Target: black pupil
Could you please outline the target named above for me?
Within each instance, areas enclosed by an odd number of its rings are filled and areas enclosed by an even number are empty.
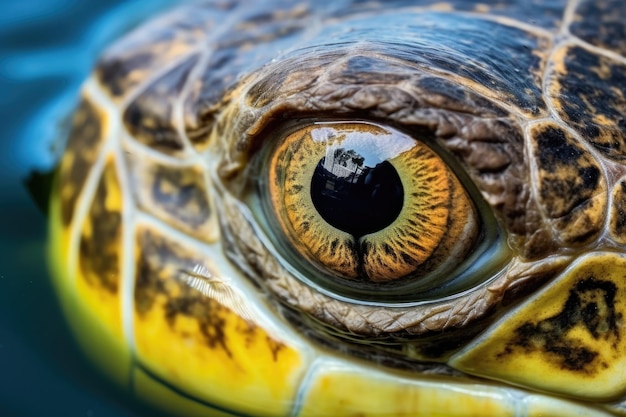
[[[384,161],[373,167],[364,166],[364,158],[353,150],[336,149],[332,156],[332,161],[326,162],[327,157],[322,158],[315,169],[311,183],[311,195],[314,206],[325,221],[334,227],[358,237],[381,230],[389,225],[398,217],[403,205],[404,193],[400,178],[396,170],[390,162]]]

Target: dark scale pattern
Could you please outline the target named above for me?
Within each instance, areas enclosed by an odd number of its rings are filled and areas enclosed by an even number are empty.
[[[570,29],[571,33],[589,43],[593,45],[613,51],[626,57],[626,2],[623,0],[583,0],[578,5],[575,12],[575,17]]]
[[[140,95],[131,102],[124,113],[123,118],[126,127],[134,138],[152,148],[168,154],[173,154],[183,150],[184,144],[177,131],[175,117],[173,113],[176,98],[180,95],[187,80],[189,73],[194,67],[198,60],[198,55],[191,55],[164,75],[157,79],[143,90]]]
[[[206,187],[202,176],[202,172],[191,168],[176,168],[164,166],[159,166],[155,171],[151,193],[153,198],[152,200],[158,208],[166,212],[173,217],[177,217],[191,228],[197,227],[207,222],[210,215],[209,205],[206,192]]]
[[[183,166],[175,166],[144,156],[138,156],[129,148],[126,153],[126,164],[131,182],[131,189],[140,209],[160,219],[184,232],[202,240],[210,240],[215,234],[215,228],[211,219],[212,212],[209,199],[209,187],[204,178],[204,168],[195,165]]]
[[[579,281],[570,291],[569,297],[558,314],[539,322],[527,322],[516,329],[516,338],[507,345],[501,357],[512,354],[520,348],[527,352],[538,350],[551,356],[560,368],[572,371],[592,374],[607,364],[594,363],[599,354],[576,338],[569,338],[566,333],[575,327],[581,327],[595,340],[607,340],[615,344],[621,338],[615,304],[615,299],[617,288],[613,282],[600,280],[592,275]]]
[[[554,74],[551,75],[551,85],[549,92],[562,118],[577,130],[584,139],[588,141],[606,156],[620,160],[626,159],[626,65],[614,61],[607,57],[599,55],[581,47],[575,46],[559,51]]]
[[[59,182],[61,186],[60,194],[61,198],[61,217],[64,225],[68,226],[73,217],[77,200],[87,178],[87,174],[97,158],[103,139],[103,128],[101,124],[103,120],[98,112],[88,99],[83,98],[74,114],[72,128],[64,155],[60,165]]]
[[[543,124],[533,129],[532,134],[534,150],[538,171],[540,200],[548,216],[555,221],[554,225],[561,232],[560,237],[570,244],[586,242],[597,235],[603,226],[606,197],[603,193],[606,186],[599,163],[573,138],[556,125]]]
[[[505,117],[509,114],[497,104],[452,81],[443,78],[426,76],[416,81],[416,86],[421,90],[428,92],[423,99],[429,104],[435,107],[442,107],[452,111],[474,114],[487,117]]]
[[[166,15],[127,37],[105,53],[97,69],[98,78],[114,96],[127,95],[144,82],[153,80],[155,72],[200,50],[205,51],[207,60],[199,78],[190,82],[193,87],[185,101],[185,130],[194,145],[203,150],[219,112],[232,98],[237,85],[249,73],[276,59],[282,59],[292,51],[316,47],[315,55],[324,55],[324,45],[335,51],[342,45],[360,44],[365,40],[375,44],[370,50],[414,63],[422,68],[457,74],[488,96],[517,105],[527,114],[535,116],[546,113],[540,88],[545,56],[550,42],[540,34],[526,31],[475,15],[463,15],[452,10],[517,18],[523,14],[529,24],[551,29],[557,28],[564,5],[562,0],[543,1],[538,8],[538,1],[477,2],[465,1],[445,2],[445,12],[408,13],[418,7],[442,9],[442,3],[433,1],[411,2],[403,1],[386,4],[345,0],[329,3],[322,1],[309,4],[275,1],[270,5],[254,5],[247,2],[229,1],[183,7]],[[170,122],[159,109],[160,105],[153,101],[154,110],[149,105],[129,111],[132,127],[144,116],[154,128],[146,133],[157,135],[170,134]],[[382,19],[395,30],[380,30]],[[314,75],[300,81],[314,82]],[[161,97],[170,102],[175,97]],[[175,141],[162,142],[174,146]]]
[[[159,166],[154,173],[154,182],[152,186],[152,193],[153,201],[165,211],[174,216],[180,216],[181,220],[193,226],[197,226],[205,222],[209,215],[209,205],[205,190],[205,186],[200,173],[192,168],[187,169],[178,167],[174,167]]]
[[[122,227],[121,216],[121,207],[111,207],[106,199],[113,199],[121,202],[120,193],[115,165],[111,159],[105,167],[104,172],[96,190],[81,237],[79,249],[79,266],[83,276],[90,285],[100,287],[113,294],[118,293],[120,277],[120,256]]]
[[[162,311],[163,319],[175,333],[175,318],[182,316],[195,320],[206,344],[211,349],[220,349],[230,357],[232,356],[226,332],[226,316],[234,313],[217,301],[190,285],[186,280],[197,265],[204,265],[201,255],[188,250],[157,232],[146,228],[140,228],[137,233],[137,246],[139,253],[136,269],[135,294],[134,292],[135,309],[140,318],[152,310]],[[237,331],[243,334],[249,334],[251,339],[257,334],[257,327],[252,323],[241,320]],[[268,338],[273,354],[277,355],[284,345]]]

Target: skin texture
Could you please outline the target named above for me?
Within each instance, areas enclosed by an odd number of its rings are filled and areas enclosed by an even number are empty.
[[[330,415],[603,415],[622,411],[626,388],[622,321],[626,313],[624,245],[626,238],[625,96],[624,3],[619,1],[475,2],[346,2],[275,3],[261,7],[226,1],[180,7],[134,31],[107,50],[84,86],[65,154],[60,163],[51,211],[51,247],[56,287],[80,343],[111,377],[139,396],[175,414]],[[332,225],[307,229],[299,219],[316,215],[306,196],[298,195],[326,148],[305,139],[319,123],[397,132],[424,147],[393,160],[405,190],[433,184],[434,203],[421,204],[408,192],[402,207],[412,207],[435,226],[412,233],[405,213],[389,228],[363,238],[382,243],[355,252],[346,242],[345,257],[332,250]],[[395,226],[414,237],[385,243]],[[287,148],[301,149],[302,165],[282,156]],[[423,252],[411,239],[421,233],[432,248]]]

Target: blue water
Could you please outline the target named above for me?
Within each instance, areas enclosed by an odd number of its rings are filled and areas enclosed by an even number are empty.
[[[48,278],[44,256],[46,221],[44,214],[37,208],[22,182],[32,169],[47,170],[55,161],[54,145],[62,142],[64,122],[73,108],[81,81],[87,76],[97,56],[107,44],[142,21],[177,2],[173,0],[5,0],[0,3],[0,336],[0,416],[15,417],[45,416],[116,417],[138,416],[147,411],[98,377],[75,346],[62,318]]]

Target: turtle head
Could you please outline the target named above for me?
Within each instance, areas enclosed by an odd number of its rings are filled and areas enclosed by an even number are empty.
[[[620,409],[614,402],[625,395],[623,319],[626,303],[625,169],[615,147],[604,142],[616,126],[603,110],[625,105],[623,97],[608,80],[626,79],[626,66],[610,53],[601,53],[559,33],[581,10],[564,12],[568,22],[523,8],[537,20],[532,25],[515,20],[520,6],[444,9],[440,6],[375,9],[370,3],[322,7],[316,4],[292,6],[277,2],[272,12],[220,4],[184,6],[130,34],[106,52],[85,86],[53,194],[51,250],[57,287],[80,342],[109,375],[141,397],[176,414],[191,415],[212,412],[276,415],[426,414],[464,415],[467,410],[496,415],[598,413]],[[585,74],[612,104],[590,108],[590,92],[571,85]],[[595,110],[595,118],[582,123],[571,115]],[[594,69],[575,64],[575,56],[586,56]]]

